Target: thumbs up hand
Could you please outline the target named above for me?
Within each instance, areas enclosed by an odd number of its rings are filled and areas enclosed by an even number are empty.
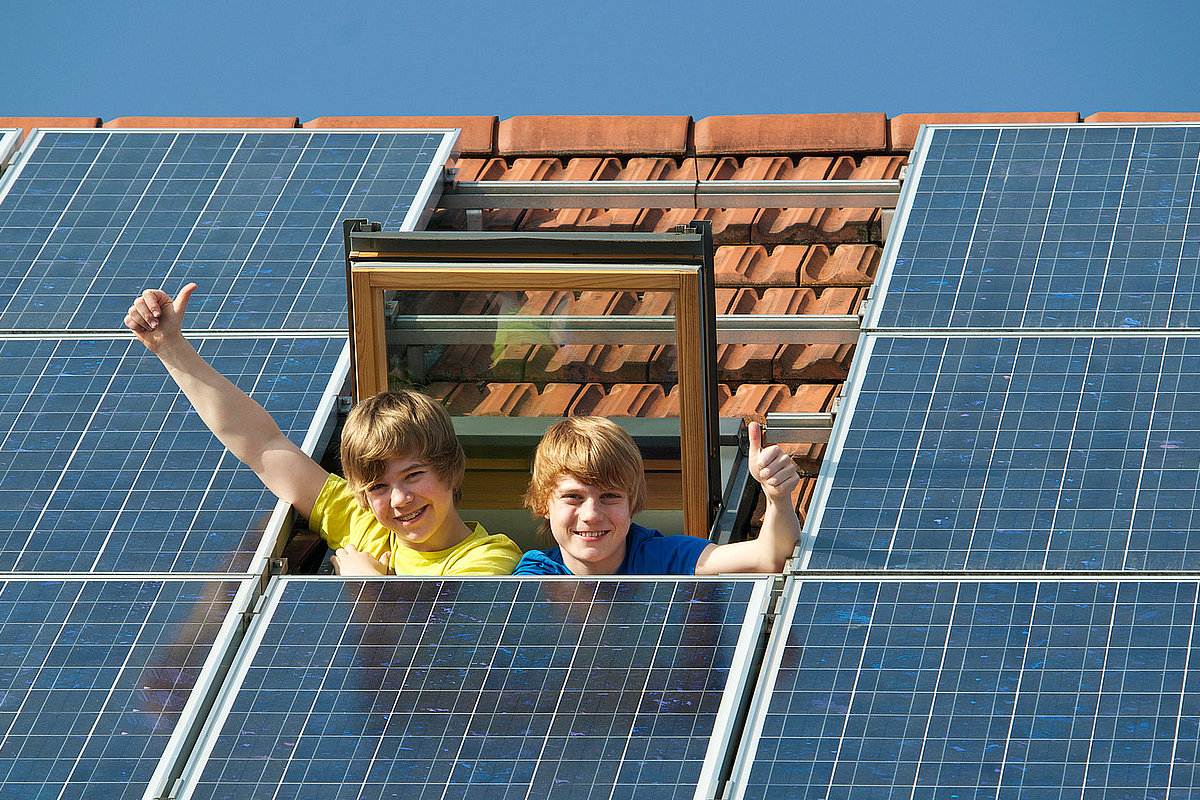
[[[760,484],[768,500],[790,499],[791,494],[799,484],[800,476],[791,458],[777,445],[771,445],[764,448],[762,443],[763,435],[762,426],[756,422],[751,422],[748,429],[749,437],[749,455],[748,459],[750,473]]]

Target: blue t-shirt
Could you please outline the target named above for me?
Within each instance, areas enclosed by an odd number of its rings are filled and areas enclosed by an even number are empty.
[[[658,531],[648,529],[633,523],[626,537],[626,554],[615,575],[694,575],[697,561],[701,552],[711,543],[707,540],[687,535],[665,536]],[[560,548],[556,547],[546,550],[533,550],[524,554],[514,571],[513,575],[572,575],[562,559]]]

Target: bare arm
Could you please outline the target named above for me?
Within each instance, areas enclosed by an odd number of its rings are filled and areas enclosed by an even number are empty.
[[[159,290],[145,290],[128,311],[124,323],[146,347],[157,355],[210,430],[238,459],[251,468],[275,496],[293,505],[302,516],[309,516],[329,473],[284,436],[272,418],[262,407],[204,361],[182,334],[182,320],[195,284],[187,284],[175,298]]]
[[[722,545],[709,545],[701,554],[696,567],[696,575],[734,573],[772,573],[781,572],[794,550],[801,533],[801,526],[791,497],[792,493],[799,484],[799,475],[790,457],[775,444],[763,449],[761,425],[751,422],[749,428],[750,446],[749,457],[750,473],[761,485],[767,502],[760,534],[753,540]]]

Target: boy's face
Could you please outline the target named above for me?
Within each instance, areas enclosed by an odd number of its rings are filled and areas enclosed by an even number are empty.
[[[417,459],[404,457],[388,460],[386,469],[379,479],[366,488],[366,499],[377,520],[385,527],[396,533],[409,548],[423,552],[434,552],[450,548],[461,541],[461,523],[454,505],[452,488],[446,485],[427,463]]]
[[[558,479],[548,501],[547,517],[552,534],[561,551],[564,562],[574,575],[599,575],[615,573],[624,559],[626,539],[631,523],[629,494],[619,489],[604,489],[581,482],[568,475],[562,475]]]

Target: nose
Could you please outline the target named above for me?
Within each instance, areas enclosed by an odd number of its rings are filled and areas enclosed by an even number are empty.
[[[584,501],[580,507],[580,519],[587,521],[599,520],[602,516],[599,499],[595,498],[589,498]]]
[[[391,495],[391,504],[393,508],[401,508],[408,504],[412,497],[412,493],[400,485],[392,488]]]

